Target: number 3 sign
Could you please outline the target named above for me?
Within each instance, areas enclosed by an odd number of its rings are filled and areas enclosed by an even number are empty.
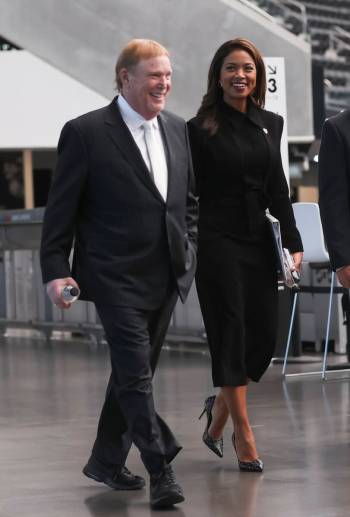
[[[284,58],[276,57],[268,57],[264,59],[267,77],[267,87],[265,108],[280,115],[284,118],[284,127],[281,142],[281,151],[283,167],[288,182],[289,184],[289,165],[288,152],[287,129],[287,117],[286,94],[285,67],[285,62]]]

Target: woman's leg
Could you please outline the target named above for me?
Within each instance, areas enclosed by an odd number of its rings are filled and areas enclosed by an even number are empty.
[[[228,418],[229,414],[226,403],[221,390],[216,397],[214,405],[212,411],[212,422],[209,428],[208,432],[210,437],[214,439],[220,439],[223,435],[223,430]]]
[[[258,458],[258,454],[256,446],[253,432],[250,425],[247,410],[246,396],[247,394],[247,385],[243,386],[233,387],[226,386],[221,388],[221,392],[232,420],[234,428],[235,438],[235,443],[239,460],[246,462],[252,461]]]

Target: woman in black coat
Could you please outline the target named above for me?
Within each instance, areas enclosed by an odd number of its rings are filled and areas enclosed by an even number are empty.
[[[258,382],[270,363],[276,343],[278,299],[276,261],[272,239],[265,215],[266,208],[280,221],[283,244],[292,254],[296,269],[299,270],[302,258],[302,243],[296,226],[290,201],[288,188],[281,162],[280,143],[283,126],[283,117],[263,109],[266,89],[266,75],[263,59],[254,45],[246,39],[238,38],[224,43],[217,51],[209,68],[208,88],[196,117],[189,122],[190,139],[200,202],[198,264],[196,283],[211,355],[213,384],[220,388],[219,395],[206,399],[204,410],[207,416],[207,423],[203,436],[204,443],[220,457],[223,453],[222,435],[224,426],[230,414],[234,428],[233,441],[240,470],[262,472],[263,464],[259,457],[247,413],[246,396],[249,379]]]

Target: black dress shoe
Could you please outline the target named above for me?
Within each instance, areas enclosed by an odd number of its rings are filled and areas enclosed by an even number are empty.
[[[184,496],[181,487],[176,482],[175,475],[170,465],[167,465],[162,472],[156,475],[152,475],[150,479],[150,503],[153,508],[167,508],[184,501]]]
[[[88,477],[98,482],[102,482],[111,488],[117,490],[135,490],[143,488],[145,485],[145,481],[142,477],[132,474],[125,466],[111,469],[107,468],[102,464],[91,457],[83,469],[83,473]]]
[[[223,438],[215,439],[209,435],[208,430],[211,424],[212,420],[212,410],[215,400],[216,396],[211,396],[206,399],[205,402],[203,411],[199,417],[200,420],[206,412],[207,422],[202,438],[202,439],[205,444],[211,450],[218,456],[221,458],[223,457]]]

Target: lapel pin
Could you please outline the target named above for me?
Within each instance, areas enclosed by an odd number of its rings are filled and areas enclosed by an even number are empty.
[[[268,134],[268,130],[265,128],[263,128],[264,133],[267,134]]]

